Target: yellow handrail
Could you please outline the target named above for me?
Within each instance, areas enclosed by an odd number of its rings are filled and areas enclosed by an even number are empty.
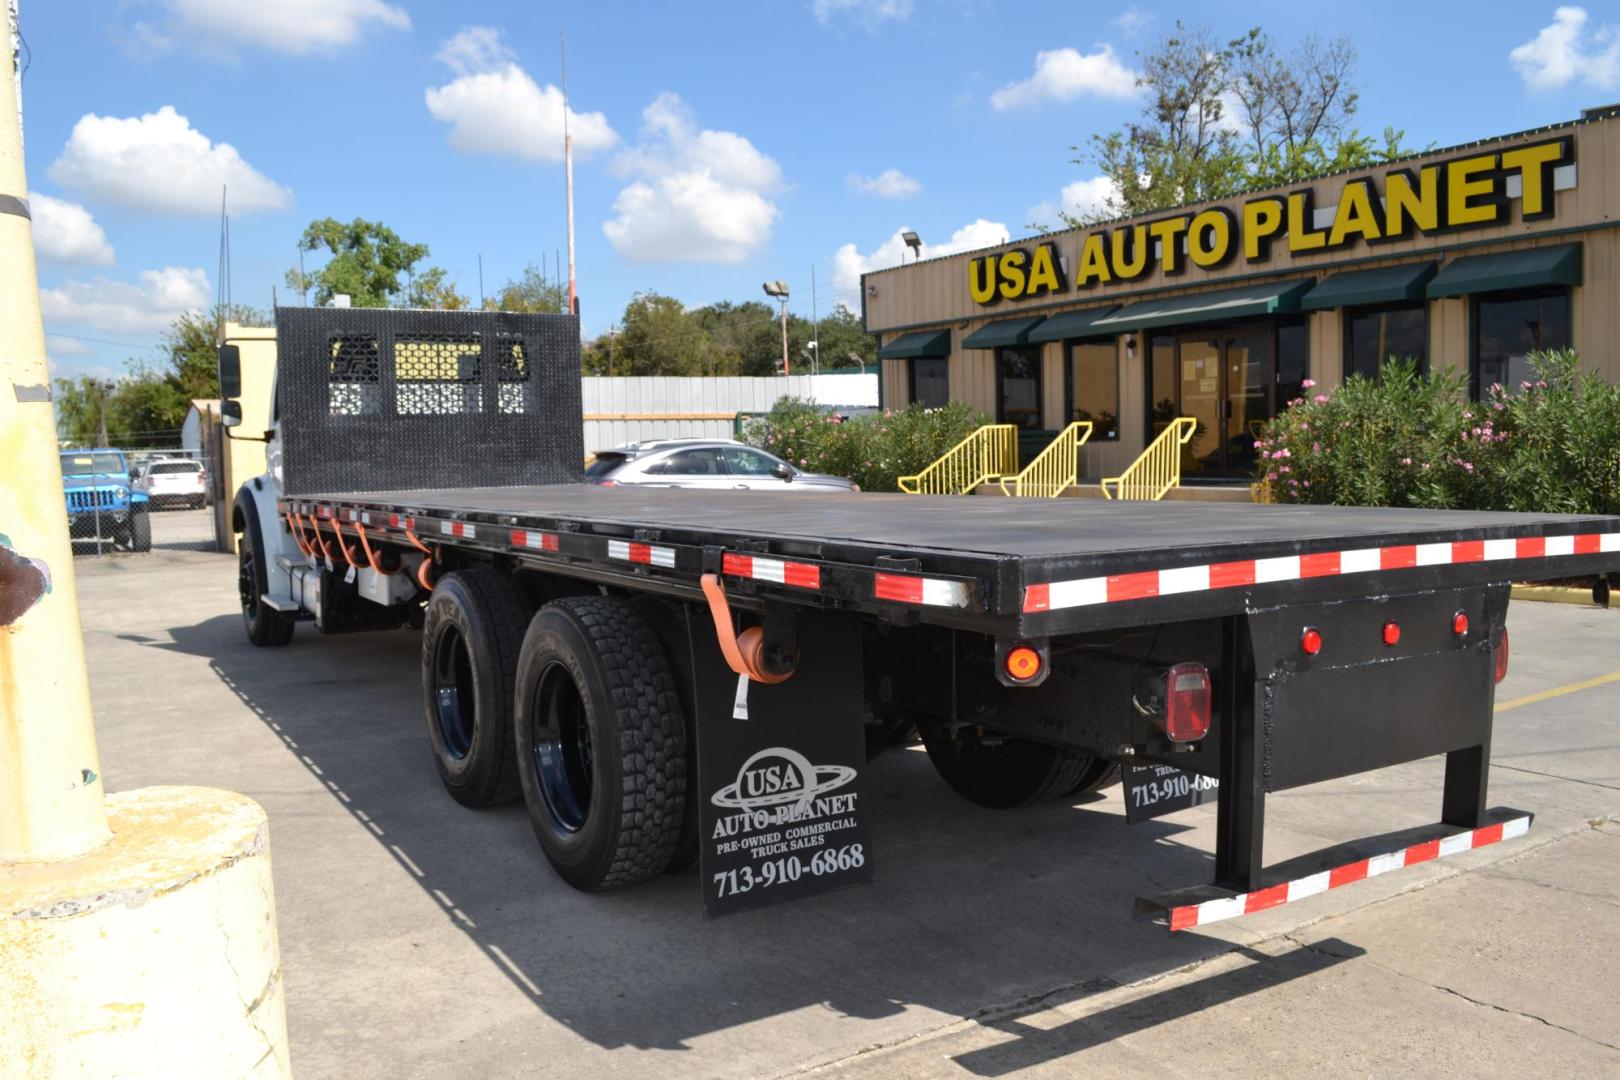
[[[978,485],[1017,470],[1017,426],[1010,424],[982,425],[918,474],[896,478],[900,491],[911,494],[965,494]]]
[[[1180,484],[1182,447],[1192,439],[1199,423],[1195,418],[1182,417],[1173,419],[1121,476],[1103,479],[1100,486],[1105,496],[1113,499],[1158,500]]]
[[[1093,424],[1088,421],[1076,421],[1071,423],[1016,476],[1005,476],[1000,479],[1000,487],[1005,495],[1021,497],[1055,497],[1077,482],[1079,471],[1079,450],[1093,434]]]

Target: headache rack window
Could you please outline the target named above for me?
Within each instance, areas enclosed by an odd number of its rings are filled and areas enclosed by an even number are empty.
[[[394,361],[396,377],[396,409],[402,415],[467,414],[482,412],[481,343],[477,335],[427,334],[400,334],[395,338]]]
[[[328,407],[330,415],[339,416],[379,415],[382,411],[382,387],[379,342],[375,335],[334,334],[329,337]]]
[[[284,446],[285,491],[289,494],[382,491],[430,487],[492,487],[581,481],[583,453],[578,322],[573,316],[473,311],[454,312],[392,309],[280,308],[277,312],[278,416]]]

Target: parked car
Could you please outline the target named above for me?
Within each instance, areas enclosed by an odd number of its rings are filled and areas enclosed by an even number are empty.
[[[197,508],[207,505],[208,495],[206,470],[200,462],[187,459],[159,459],[145,464],[135,483],[137,490],[145,492],[154,507],[182,505]]]
[[[630,485],[689,488],[705,490],[749,490],[787,492],[859,492],[859,486],[849,479],[804,471],[775,456],[757,448],[729,440],[680,439],[634,443],[598,452],[586,468],[586,479],[601,485]]]
[[[60,457],[66,508],[71,538],[111,543],[132,551],[150,551],[151,545],[148,495],[133,488],[126,459],[121,451],[114,449],[63,450]]]

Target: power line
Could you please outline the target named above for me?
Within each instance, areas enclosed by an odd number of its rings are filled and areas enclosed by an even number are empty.
[[[167,352],[169,347],[158,344],[139,344],[108,339],[103,339],[55,331],[47,331],[47,336],[65,338],[80,341],[138,349],[148,349]]]

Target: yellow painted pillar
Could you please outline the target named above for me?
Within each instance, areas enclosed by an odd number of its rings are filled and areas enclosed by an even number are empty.
[[[203,788],[151,788],[105,796],[100,779],[45,355],[11,49],[0,66],[0,985],[0,1075],[10,1080],[88,1077],[250,1077],[268,1080],[290,1076],[265,812],[246,796]]]

